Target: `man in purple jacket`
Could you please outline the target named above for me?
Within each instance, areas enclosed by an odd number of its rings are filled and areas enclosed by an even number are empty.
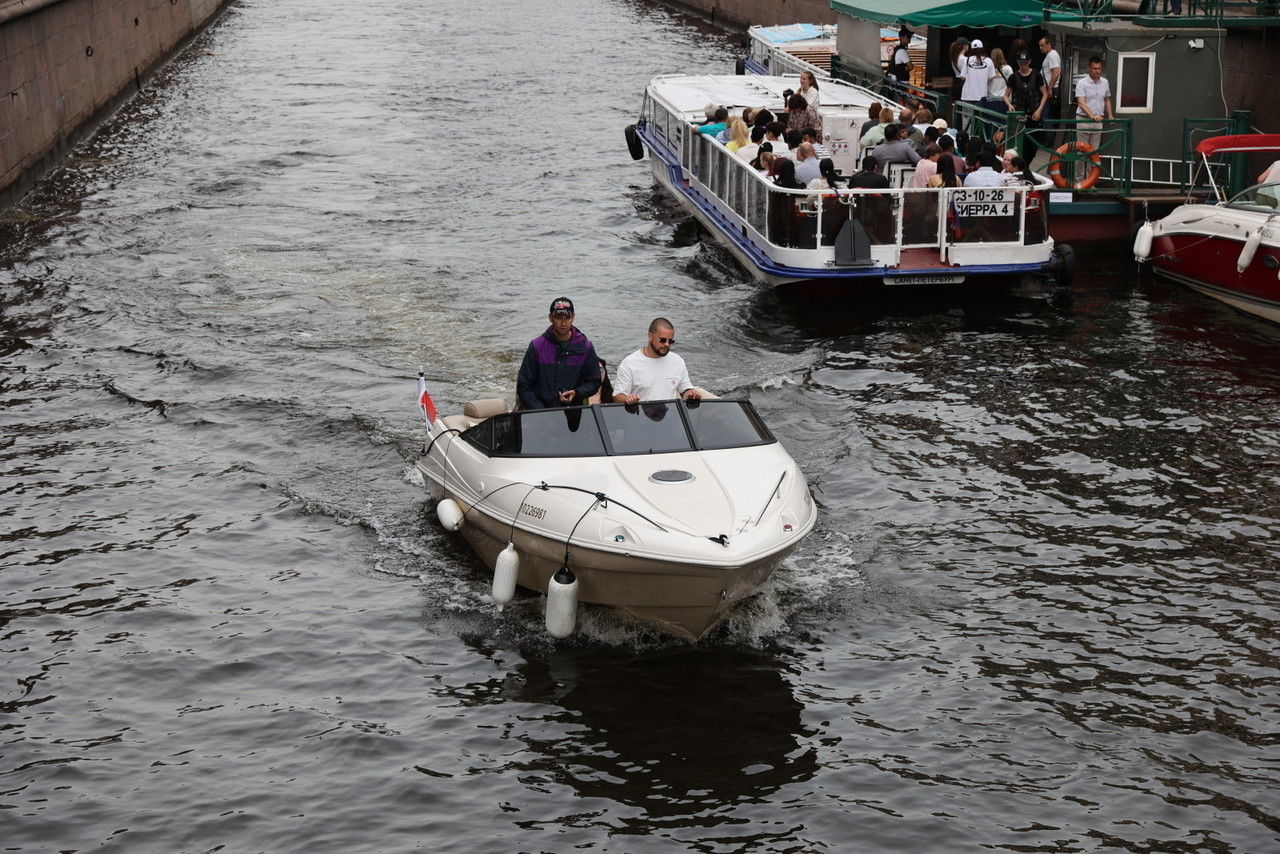
[[[581,403],[597,391],[600,385],[600,367],[593,345],[573,324],[575,313],[573,302],[566,296],[552,301],[549,315],[550,327],[530,343],[518,374],[517,393],[522,409],[533,409],[568,406]]]

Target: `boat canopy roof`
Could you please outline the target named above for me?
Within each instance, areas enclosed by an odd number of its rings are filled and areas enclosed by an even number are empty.
[[[649,89],[667,103],[678,113],[688,117],[702,118],[707,103],[733,108],[781,105],[783,90],[797,88],[797,78],[793,76],[735,75],[663,75],[650,80]],[[832,80],[822,79],[820,83],[821,101],[820,112],[844,109],[863,111],[878,97],[859,87]]]
[[[493,416],[462,433],[462,437],[491,457],[579,457],[707,451],[768,444],[776,441],[748,401],[713,399],[648,401],[635,405],[611,404],[521,411]]]
[[[787,25],[771,26],[758,26],[750,28],[749,33],[755,37],[772,44],[785,44],[799,41],[829,39],[834,40],[836,28],[813,24],[801,23]]]
[[[1229,152],[1280,151],[1280,134],[1244,134],[1212,137],[1201,141],[1196,146],[1196,152],[1206,157],[1218,153]]]
[[[1044,4],[1037,0],[913,0],[830,0],[831,9],[851,16],[892,26],[901,25],[939,27],[993,27],[1002,26],[1018,28],[1033,26],[1043,19]]]

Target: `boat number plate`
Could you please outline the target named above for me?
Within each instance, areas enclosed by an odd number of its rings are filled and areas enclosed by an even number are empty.
[[[946,284],[957,284],[964,281],[964,275],[944,274],[934,275],[909,275],[887,276],[882,279],[886,285],[923,285]]]
[[[546,509],[525,503],[522,503],[519,513],[540,520],[544,518],[546,514]]]
[[[1013,188],[974,188],[953,191],[952,198],[957,215],[961,217],[1000,217],[1013,215],[1016,192]]]

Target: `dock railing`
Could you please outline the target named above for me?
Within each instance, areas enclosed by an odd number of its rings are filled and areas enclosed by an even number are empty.
[[[840,81],[854,84],[872,92],[879,98],[893,103],[906,104],[923,103],[936,116],[945,116],[951,102],[947,94],[903,83],[893,77],[882,72],[870,71],[844,63],[837,54],[832,59],[831,76]]]
[[[1120,20],[1141,26],[1160,27],[1214,27],[1218,28],[1272,26],[1280,24],[1280,4],[1275,0],[1142,0],[1136,11],[1119,12],[1111,0],[1049,0],[1044,5],[1045,21],[1076,22],[1087,28],[1094,24]]]
[[[1019,111],[998,111],[974,105],[968,102],[956,101],[954,105],[954,123],[957,129],[962,129],[968,133],[970,137],[1001,146],[1017,145],[1026,129],[1025,114]],[[965,152],[956,152],[962,156]]]
[[[781,76],[798,75],[804,71],[810,71],[819,81],[830,76],[827,70],[780,49],[776,49],[770,52],[770,74],[774,76]]]

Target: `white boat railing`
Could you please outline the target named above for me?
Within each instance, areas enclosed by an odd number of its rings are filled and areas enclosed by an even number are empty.
[[[647,96],[643,113],[644,129],[657,145],[667,149],[659,155],[670,164],[678,158],[681,182],[687,178],[694,193],[736,221],[726,224],[734,230],[749,228],[760,239],[780,248],[818,250],[834,247],[839,233],[850,219],[860,222],[873,246],[894,246],[901,249],[939,249],[945,261],[950,247],[961,244],[1007,244],[1020,246],[1046,243],[1048,237],[1046,212],[1040,194],[1053,186],[1046,178],[1035,186],[1022,184],[995,188],[879,189],[786,189],[778,186],[710,136],[698,133],[686,120],[671,113]]]
[[[820,85],[822,81],[830,79],[830,71],[793,55],[780,48],[775,47],[770,54],[770,74],[777,76],[799,75],[802,71],[808,71],[813,74]]]

